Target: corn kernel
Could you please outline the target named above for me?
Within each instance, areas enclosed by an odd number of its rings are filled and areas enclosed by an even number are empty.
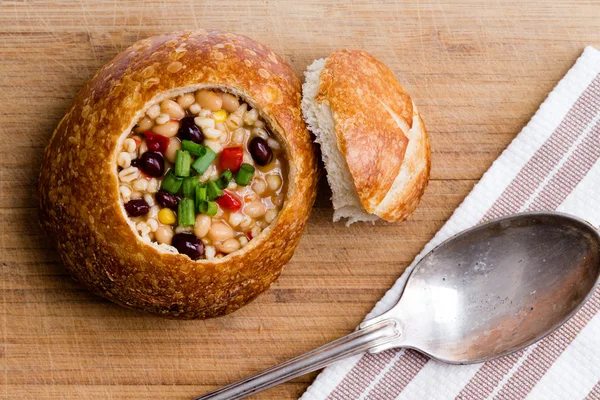
[[[226,121],[227,117],[227,112],[223,110],[218,110],[213,113],[213,118],[216,123],[220,123]]]
[[[171,225],[175,223],[176,222],[176,218],[175,213],[171,210],[167,208],[164,208],[159,211],[158,215],[159,221],[163,224],[167,225]]]

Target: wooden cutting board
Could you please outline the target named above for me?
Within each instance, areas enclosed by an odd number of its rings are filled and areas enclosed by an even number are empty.
[[[527,122],[553,86],[572,65],[586,44],[600,46],[600,3],[593,1],[412,1],[373,3],[366,1],[233,1],[206,2],[149,0],[125,2],[111,0],[75,2],[0,0],[0,171],[0,397],[8,399],[188,399],[309,350],[352,331],[461,202],[488,167]],[[294,258],[273,288],[247,307],[227,317],[206,321],[172,321],[135,313],[90,294],[70,278],[37,224],[36,183],[44,146],[75,94],[98,68],[135,40],[158,33],[199,27],[232,30],[265,43],[291,63],[299,75],[310,62],[340,48],[361,48],[373,53],[397,73],[422,112],[431,137],[433,156],[432,180],[417,211],[405,224],[356,224],[349,228],[333,222],[329,190],[323,178],[309,225]],[[262,399],[291,399],[299,397],[315,376],[315,372],[254,397]]]

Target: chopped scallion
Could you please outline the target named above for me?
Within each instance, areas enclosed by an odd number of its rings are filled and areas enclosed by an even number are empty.
[[[222,196],[223,192],[222,191],[218,186],[216,181],[210,181],[209,183],[208,181],[207,191],[208,199],[210,200],[214,200],[221,196]]]
[[[196,188],[199,184],[198,176],[189,176],[191,177],[187,177],[183,178],[183,187],[182,185],[183,196],[193,198],[195,194]]]
[[[200,203],[199,209],[200,213],[205,214],[209,216],[215,216],[218,210],[218,206],[215,202],[211,201],[206,201],[208,202],[204,202]]]
[[[236,176],[236,183],[239,185],[243,186],[247,186],[250,182],[253,176],[254,171],[255,173],[255,169],[252,165],[245,163],[243,163],[240,168]]]
[[[204,174],[204,173],[212,163],[215,159],[217,155],[213,150],[203,145],[196,159],[192,165],[192,168],[200,174]]]
[[[195,226],[195,219],[194,200],[187,198],[183,198],[178,205],[178,225],[183,226]]]
[[[191,154],[195,156],[199,156],[201,153],[204,146],[200,144],[187,140],[183,140],[182,143],[182,150],[187,151]]]
[[[173,194],[177,194],[183,182],[183,179],[175,176],[170,169],[162,182],[161,188],[169,193]]]
[[[196,187],[195,192],[196,206],[200,208],[200,204],[207,201],[208,200],[207,195],[207,188],[205,184],[200,184]]]
[[[217,181],[217,184],[220,189],[224,189],[227,187],[233,176],[231,170],[227,169],[221,174]]]
[[[181,150],[177,150],[176,154],[175,169],[175,175],[179,177],[186,177],[190,175],[191,156],[188,151]]]

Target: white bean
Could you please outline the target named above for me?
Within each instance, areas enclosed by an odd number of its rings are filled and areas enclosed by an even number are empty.
[[[223,241],[225,242],[215,244],[215,248],[223,253],[228,254],[229,254],[239,249],[241,246],[240,242],[234,238]]]
[[[174,101],[169,99],[167,99],[161,102],[161,111],[169,115],[173,119],[180,119],[185,117],[185,112],[181,105]]]
[[[239,101],[237,97],[228,93],[223,93],[221,97],[222,101],[222,108],[229,113],[231,113],[237,110],[240,106],[240,105]]]
[[[159,125],[154,127],[153,132],[170,138],[175,136],[177,133],[179,129],[180,125],[179,121],[173,120],[171,120],[161,125]]]
[[[219,242],[224,241],[234,237],[234,233],[233,229],[229,226],[221,222],[215,222],[211,226],[208,234],[212,241]]]
[[[269,174],[268,176],[267,174],[266,180],[270,190],[272,191],[276,191],[280,188],[282,184],[282,180],[280,176],[278,175],[273,174]]]
[[[211,217],[210,217],[206,215],[199,214],[196,218],[196,222],[194,228],[194,233],[197,237],[202,238],[204,238],[208,233],[211,227]]]
[[[252,218],[259,218],[263,216],[266,212],[266,206],[259,200],[255,200],[245,205],[244,209],[243,207],[243,212],[248,216]]]
[[[195,103],[195,97],[193,93],[187,93],[182,95],[181,95],[177,98],[177,102],[183,109],[187,109],[188,108],[193,104]]]
[[[165,153],[165,157],[169,162],[174,163],[175,163],[176,159],[176,151],[182,149],[182,147],[181,143],[179,139],[175,137],[172,137],[169,142],[169,144]]]
[[[207,109],[211,111],[216,111],[221,109],[223,102],[220,96],[218,96],[215,92],[208,90],[201,90],[196,93],[196,101],[203,109]]]
[[[174,235],[173,230],[170,226],[166,225],[162,225],[157,228],[157,229],[155,233],[155,237],[158,243],[162,244],[166,244],[170,245],[172,241],[172,239]]]

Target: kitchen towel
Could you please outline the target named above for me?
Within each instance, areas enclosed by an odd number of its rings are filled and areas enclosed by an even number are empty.
[[[588,46],[577,62],[549,95],[531,120],[490,168],[442,228],[426,246],[413,263],[366,318],[380,315],[396,303],[410,271],[418,259],[450,236],[481,222],[517,212],[539,210],[557,210],[582,217],[598,228],[600,221],[600,52]],[[600,288],[596,288],[593,295],[578,313],[559,329],[539,342],[511,355],[486,363],[460,366],[443,364],[411,350],[390,350],[377,354],[359,355],[332,365],[324,370],[300,399],[309,400],[473,399],[561,399],[600,399]]]

